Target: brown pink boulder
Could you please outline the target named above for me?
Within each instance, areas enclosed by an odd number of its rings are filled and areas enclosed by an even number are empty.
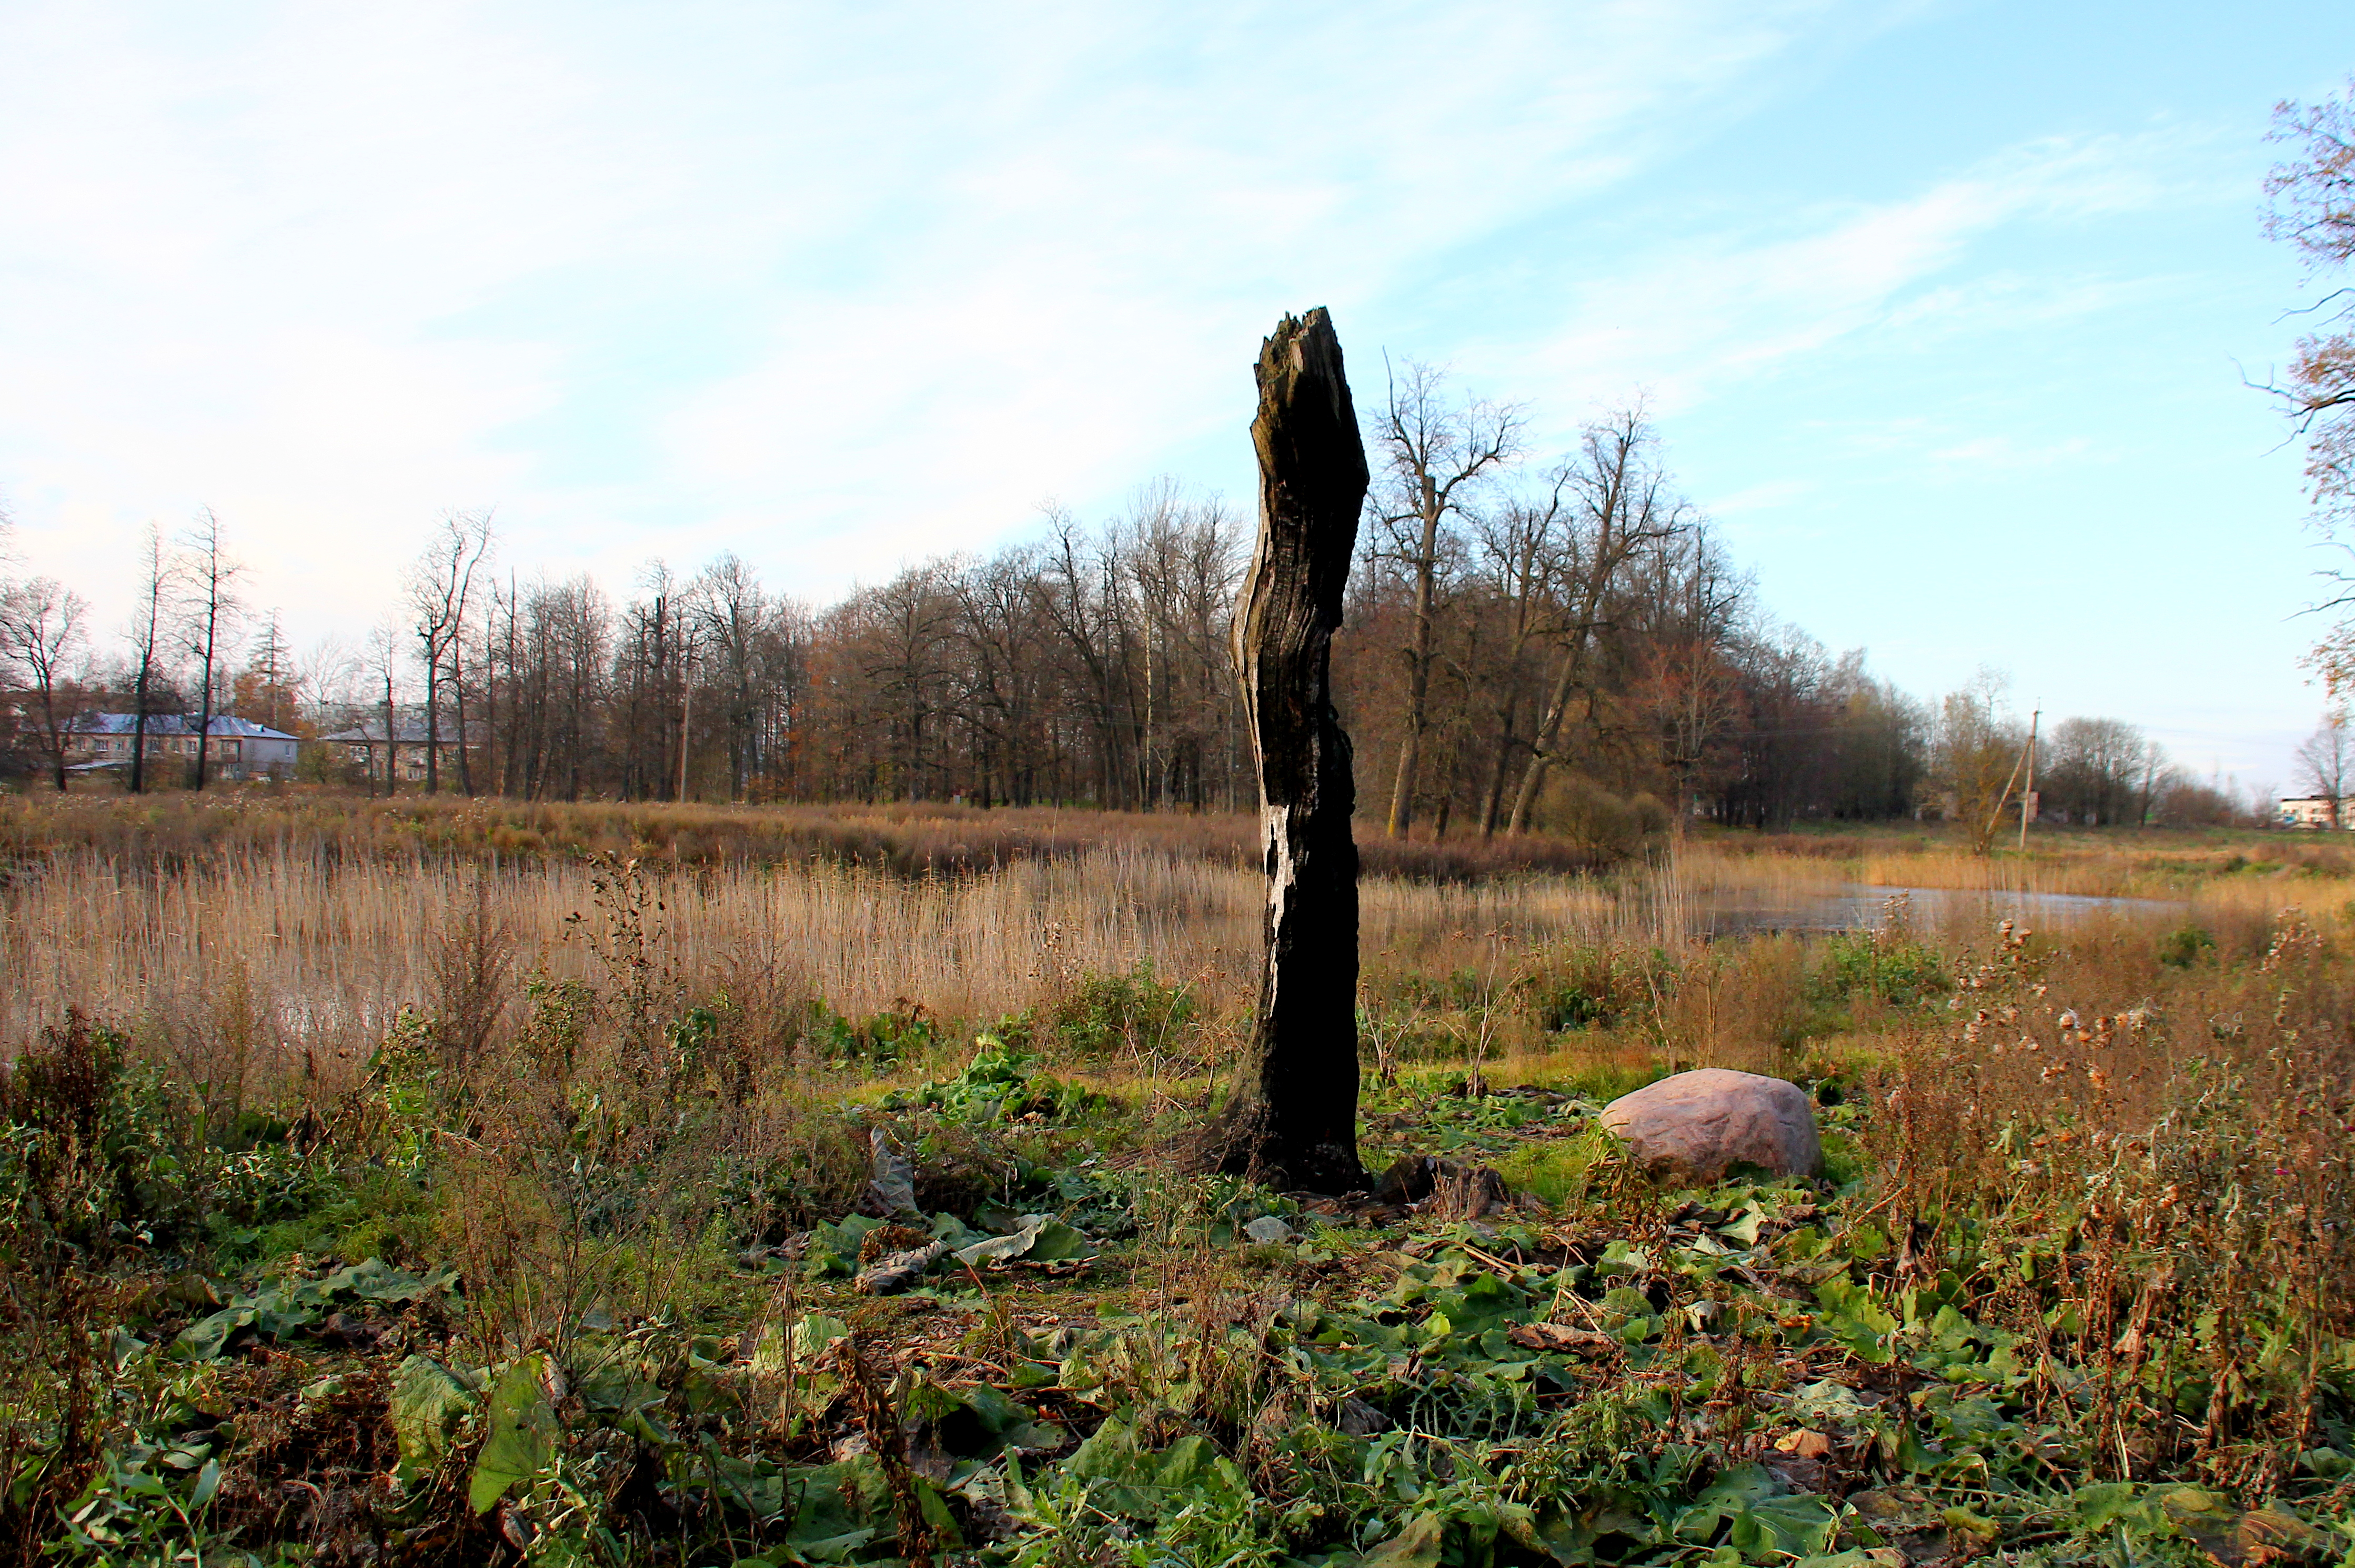
[[[1626,1141],[1636,1163],[1653,1178],[1683,1185],[1710,1185],[1720,1180],[1736,1165],[1747,1165],[1777,1176],[1817,1176],[1823,1170],[1822,1151],[1808,1095],[1795,1084],[1776,1078],[1721,1069],[1703,1069],[1676,1074],[1613,1101],[1600,1113],[1600,1123]]]

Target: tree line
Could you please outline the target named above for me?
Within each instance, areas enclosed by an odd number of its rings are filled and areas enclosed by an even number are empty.
[[[686,573],[653,561],[618,595],[587,575],[527,577],[501,560],[490,514],[457,511],[440,518],[362,646],[328,642],[298,656],[243,597],[248,580],[210,512],[173,539],[148,531],[131,626],[100,636],[80,595],[47,578],[8,581],[0,606],[9,756],[65,788],[77,713],[235,715],[306,736],[358,732],[369,745],[313,747],[304,767],[358,787],[558,798],[1048,803],[1135,810],[1238,810],[1255,803],[1231,639],[1251,530],[1222,501],[1163,479],[1100,524],[1051,509],[1033,537],[985,554],[940,555],[819,605],[771,587],[733,553]],[[1805,820],[1979,816],[2016,798],[2027,736],[1990,684],[1928,704],[1774,617],[1664,463],[1656,424],[1640,406],[1593,420],[1561,453],[1534,450],[1526,410],[1466,394],[1433,368],[1407,364],[1366,423],[1375,477],[1333,668],[1337,698],[1356,746],[1363,812],[1391,835],[1559,833],[1611,851],[1684,816],[1769,829]],[[2080,718],[2045,732],[2039,789],[2047,810],[2086,823],[2224,820],[2249,813],[2232,790],[2190,779],[2130,724]],[[206,783],[205,741],[181,777],[159,781],[135,747],[125,787]]]

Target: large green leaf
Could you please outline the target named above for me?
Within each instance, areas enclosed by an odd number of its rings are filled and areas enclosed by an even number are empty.
[[[1753,1562],[1779,1555],[1804,1557],[1824,1553],[1838,1532],[1838,1513],[1832,1504],[1812,1494],[1789,1495],[1783,1482],[1762,1465],[1749,1464],[1728,1469],[1713,1480],[1677,1519],[1676,1535],[1695,1545],[1711,1545],[1722,1529],[1725,1543]]]
[[[192,1359],[202,1360],[218,1359],[223,1352],[227,1340],[240,1329],[254,1325],[257,1314],[252,1306],[226,1307],[191,1325],[180,1334],[178,1343]]]
[[[458,1423],[476,1403],[476,1398],[452,1372],[422,1356],[411,1354],[395,1371],[389,1399],[390,1415],[403,1465],[423,1467],[438,1462],[444,1455]]]
[[[826,1315],[813,1313],[799,1317],[794,1324],[792,1345],[794,1358],[799,1364],[805,1366],[837,1342],[847,1338],[851,1331],[848,1325],[839,1318]]]
[[[517,1360],[499,1378],[488,1400],[489,1432],[474,1470],[469,1491],[469,1502],[477,1514],[487,1510],[512,1488],[545,1469],[553,1458],[561,1426],[543,1388],[549,1359],[538,1353]]]
[[[1062,1466],[1065,1475],[1092,1483],[1089,1495],[1092,1505],[1137,1520],[1155,1519],[1179,1499],[1212,1495],[1237,1502],[1249,1495],[1249,1484],[1239,1468],[1201,1436],[1187,1436],[1161,1451],[1144,1448],[1131,1427],[1117,1419],[1105,1422]]]
[[[879,1531],[866,1520],[876,1516],[885,1485],[871,1456],[861,1456],[858,1459],[820,1467],[787,1470],[783,1478],[793,1518],[783,1541],[756,1561],[775,1564],[829,1564],[846,1563],[853,1552],[868,1544]]]
[[[392,1304],[402,1304],[422,1299],[448,1283],[447,1270],[431,1278],[421,1277],[372,1257],[325,1275],[318,1284],[323,1296],[346,1293],[368,1300]]]
[[[1896,1355],[1891,1338],[1898,1327],[1897,1319],[1876,1301],[1870,1291],[1841,1276],[1820,1283],[1817,1292],[1821,1309],[1817,1327],[1828,1338],[1843,1345],[1859,1360],[1875,1364],[1888,1364]]]
[[[1401,1529],[1360,1557],[1360,1568],[1436,1568],[1441,1560],[1447,1521],[1443,1514],[1429,1511],[1409,1520]]]
[[[1778,1554],[1803,1557],[1825,1553],[1838,1534],[1838,1510],[1823,1497],[1806,1494],[1763,1500],[1734,1517],[1726,1541],[1747,1558],[1756,1560]]]
[[[1086,1255],[1092,1248],[1089,1237],[1052,1215],[1024,1215],[1021,1228],[1009,1234],[995,1236],[956,1251],[953,1255],[970,1266],[1020,1258],[1037,1262],[1061,1261]]]

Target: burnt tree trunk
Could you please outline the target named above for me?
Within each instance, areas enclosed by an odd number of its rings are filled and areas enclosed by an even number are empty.
[[[1252,432],[1261,472],[1258,539],[1236,625],[1236,654],[1257,763],[1268,896],[1263,925],[1265,954],[1256,1022],[1230,1100],[1210,1132],[1207,1152],[1220,1168],[1283,1187],[1339,1193],[1365,1186],[1355,1139],[1359,1076],[1355,1017],[1359,919],[1351,748],[1330,699],[1330,655],[1369,475],[1339,345],[1324,309],[1284,320],[1263,344],[1255,372],[1261,398]]]

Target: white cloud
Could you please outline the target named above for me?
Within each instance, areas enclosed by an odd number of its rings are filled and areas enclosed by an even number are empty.
[[[1625,399],[1638,384],[1663,414],[1741,389],[1793,364],[1849,342],[1902,334],[1915,349],[1966,334],[2041,325],[2156,300],[2188,286],[2182,279],[2020,279],[2008,272],[1941,282],[1980,242],[2015,223],[2066,224],[2186,197],[2193,177],[2178,172],[2202,139],[2173,127],[2136,134],[2043,140],[2010,148],[1898,201],[1823,207],[1783,219],[1769,231],[1725,221],[1700,232],[1683,229],[1575,284],[1560,325],[1531,347],[1491,344],[1482,355],[1483,368],[1498,381],[1551,388],[1557,410]]]
[[[2092,442],[2079,435],[2050,443],[2021,442],[2007,435],[1984,435],[1931,450],[1926,455],[1934,464],[1948,469],[1967,470],[1977,475],[2021,473],[2048,469],[2088,456],[2094,450]]]
[[[442,506],[502,503],[516,558],[614,567],[698,537],[798,568],[818,587],[1014,523],[1045,492],[1106,494],[1247,413],[1250,350],[1280,307],[1331,303],[1346,328],[1437,256],[1527,212],[1604,186],[1696,126],[1796,41],[1870,24],[1833,4],[1490,4],[1435,11],[1238,7],[1144,22],[1071,4],[1007,14],[922,5],[485,10],[447,0],[384,12],[304,6],[228,14],[32,4],[0,18],[0,176],[11,219],[0,244],[0,463],[41,564],[103,589],[140,521],[217,506],[261,568],[262,591],[317,623],[369,619],[388,572]]]

